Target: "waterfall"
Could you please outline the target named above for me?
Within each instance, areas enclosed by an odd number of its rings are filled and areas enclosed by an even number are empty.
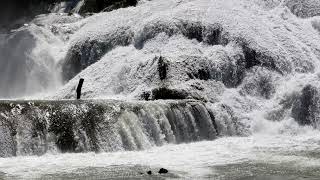
[[[221,135],[222,130],[222,126],[232,126],[232,124],[217,121],[214,116],[215,113],[202,102],[191,100],[163,102],[165,101],[151,102],[126,102],[111,100],[87,100],[84,101],[2,101],[0,108],[0,131],[1,135],[0,140],[0,157],[20,156],[29,155],[41,155],[46,153],[65,152],[87,152],[91,151],[100,152],[109,152],[127,150],[141,150],[148,149],[155,146],[161,146],[165,144],[175,144],[186,143],[205,140],[212,140]]]
[[[37,93],[54,90],[61,82],[57,68],[57,62],[61,52],[59,49],[62,45],[62,41],[56,37],[49,31],[45,28],[32,24],[6,34],[2,34],[2,40],[0,46],[0,98],[16,98],[26,96],[31,96]]]

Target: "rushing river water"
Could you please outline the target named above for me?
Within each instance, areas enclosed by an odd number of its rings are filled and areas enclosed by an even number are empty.
[[[316,131],[303,134],[295,135],[269,135],[259,134],[248,137],[227,137],[218,139],[214,141],[206,141],[189,144],[172,145],[168,145],[137,152],[91,153],[69,154],[48,154],[40,157],[36,156],[8,158],[0,159],[0,177],[6,179],[119,179],[169,179],[173,178],[184,179],[207,179],[236,180],[288,180],[299,179],[304,180],[319,179],[320,175],[320,136]],[[156,172],[162,167],[167,168],[170,172],[165,175],[160,175]],[[155,173],[152,175],[147,175],[147,170],[151,170]]]

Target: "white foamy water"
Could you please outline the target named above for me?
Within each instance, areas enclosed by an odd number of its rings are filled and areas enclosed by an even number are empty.
[[[320,135],[317,133],[306,133],[308,134],[290,135],[255,135],[248,137],[235,137],[221,138],[214,141],[206,141],[189,144],[173,145],[169,145],[144,151],[136,152],[95,153],[73,154],[59,154],[55,155],[49,154],[39,157],[34,156],[26,157],[20,157],[0,159],[0,172],[5,173],[1,176],[4,178],[47,179],[62,178],[85,179],[89,178],[95,179],[100,177],[100,179],[115,178],[151,178],[145,174],[147,170],[153,170],[155,174],[150,177],[203,179],[209,178],[220,179],[236,179],[258,177],[279,177],[286,178],[290,177],[303,178],[314,178],[320,176],[320,157],[319,151],[320,147]],[[170,175],[157,175],[156,171],[161,167],[168,168]],[[141,171],[145,175],[140,175]]]

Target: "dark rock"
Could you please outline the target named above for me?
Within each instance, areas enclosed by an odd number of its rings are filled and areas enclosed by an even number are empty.
[[[167,75],[168,66],[168,62],[161,56],[160,55],[158,62],[158,69],[160,80],[162,80],[166,79]]]
[[[202,34],[204,27],[201,22],[196,22],[192,23],[188,22],[186,22],[182,24],[183,26],[182,32],[184,36],[185,36],[189,39],[195,39],[200,42],[204,41],[203,40],[203,34]]]
[[[226,45],[228,41],[223,37],[223,29],[221,25],[222,24],[216,24],[212,26],[207,26],[205,25],[201,22],[182,22],[182,24],[180,28],[182,34],[189,39],[195,39],[200,42],[203,42],[210,45],[220,45],[218,44]]]
[[[140,99],[148,101],[149,99],[150,101],[150,96],[151,96],[150,92],[143,92],[141,95]]]
[[[160,174],[164,174],[168,173],[168,170],[163,168],[161,168],[158,173]]]
[[[301,95],[296,101],[293,105],[292,110],[292,117],[301,125],[313,125],[315,128],[317,125],[317,121],[319,121],[320,109],[318,108],[320,103],[320,96],[319,92],[317,88],[311,85],[308,85],[303,88]]]
[[[210,73],[205,69],[199,69],[198,72],[198,78],[201,80],[209,80],[210,78]]]
[[[115,9],[123,8],[136,5],[138,1],[136,0],[85,0],[83,6],[80,8],[79,13],[82,14],[93,12],[95,13],[103,11],[111,11]]]
[[[225,37],[222,26],[219,24],[215,25],[217,26],[206,27],[204,30],[203,35],[203,41],[208,44],[211,45],[220,45],[218,44],[224,45],[228,44],[229,40]]]
[[[182,90],[169,89],[164,87],[160,87],[162,88],[159,88],[152,90],[152,100],[165,99],[186,99],[188,97],[188,93]]]
[[[246,43],[245,42],[242,46],[244,56],[245,64],[245,68],[248,69],[249,69],[255,66],[262,66],[272,70],[279,71],[281,72],[276,65],[275,60],[276,59],[274,59],[266,54],[266,53],[258,51],[250,46]]]
[[[147,171],[148,176],[149,175],[152,175],[152,171]]]

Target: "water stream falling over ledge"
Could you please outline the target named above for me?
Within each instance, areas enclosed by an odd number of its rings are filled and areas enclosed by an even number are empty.
[[[192,100],[176,101],[136,102],[129,102],[110,100],[89,100],[79,101],[68,100],[64,101],[0,101],[0,143],[0,157],[5,157],[31,155],[42,155],[49,152],[110,152],[122,150],[141,150],[170,143],[184,143],[205,140],[214,140],[218,135],[220,126],[215,120],[213,112],[209,109],[201,102]]]

